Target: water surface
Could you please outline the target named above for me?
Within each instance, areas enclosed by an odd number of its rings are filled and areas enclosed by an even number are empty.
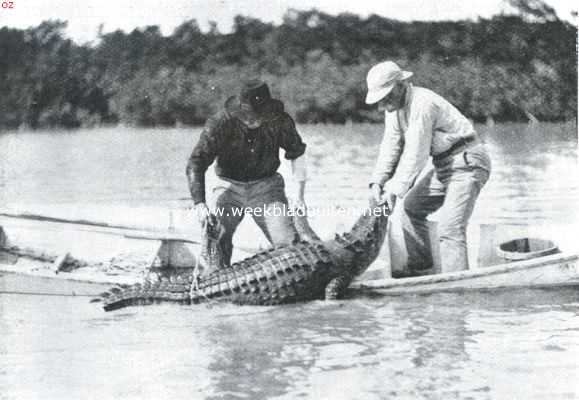
[[[577,287],[554,290],[522,290],[491,293],[464,293],[423,296],[383,297],[354,292],[351,299],[335,302],[319,302],[279,307],[239,307],[227,305],[188,307],[157,306],[106,313],[85,298],[0,295],[0,399],[126,398],[217,399],[568,399],[579,398],[579,296]],[[167,210],[184,210],[189,204],[184,170],[186,161],[200,129],[140,130],[117,128],[73,132],[9,133],[0,135],[0,202],[3,207],[50,211],[65,216],[79,216],[154,226],[167,223]],[[576,248],[578,181],[576,125],[542,124],[537,126],[503,125],[491,129],[480,127],[493,159],[493,173],[477,205],[472,223],[501,223],[537,228],[566,248]],[[307,196],[309,205],[361,206],[365,203],[367,180],[376,156],[382,128],[378,125],[300,126],[307,145],[310,174]],[[324,234],[349,226],[351,218],[314,221],[314,228]],[[175,224],[190,225],[191,221],[177,218]]]
[[[275,307],[239,307],[228,305],[187,307],[158,306],[104,313],[83,298],[2,296],[0,384],[5,399],[119,398],[230,399],[375,399],[394,398],[417,399],[576,399],[579,393],[579,293],[575,288],[554,291],[530,290],[493,294],[440,294],[428,296],[369,297],[359,294],[348,300]]]

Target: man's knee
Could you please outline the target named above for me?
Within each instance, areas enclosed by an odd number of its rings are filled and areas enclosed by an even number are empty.
[[[286,217],[280,217],[279,220],[274,222],[269,228],[269,230],[273,244],[278,245],[287,245],[297,241],[298,235],[294,225],[290,218]]]
[[[269,235],[273,244],[278,245],[283,245],[290,244],[296,240],[297,236],[297,231],[294,225],[292,217],[288,213],[287,206],[279,203],[275,203],[283,212],[279,215],[271,215],[264,218],[263,227]]]
[[[232,238],[235,232],[241,221],[241,219],[236,217],[226,216],[217,216],[217,225],[219,229],[219,238]]]
[[[438,233],[440,240],[449,240],[464,243],[466,242],[466,225],[462,224],[455,223],[451,223],[440,221],[438,224]]]
[[[425,219],[428,215],[428,214],[414,197],[408,196],[404,198],[402,203],[405,214],[412,219]]]

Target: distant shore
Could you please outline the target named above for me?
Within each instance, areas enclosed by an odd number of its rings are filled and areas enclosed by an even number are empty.
[[[117,31],[101,35],[94,44],[78,45],[64,35],[66,22],[49,21],[25,30],[0,27],[0,130],[92,127],[120,123],[128,126],[171,127],[200,125],[221,107],[227,97],[236,93],[241,79],[259,75],[270,84],[274,95],[284,101],[286,109],[300,123],[336,123],[379,122],[383,118],[377,110],[364,104],[365,79],[368,69],[376,62],[391,58],[414,73],[413,83],[431,89],[447,98],[467,116],[477,122],[577,120],[577,70],[576,49],[577,27],[552,15],[502,15],[475,21],[401,22],[373,15],[365,19],[352,14],[333,16],[315,10],[291,12],[280,26],[247,17],[237,16],[232,33],[222,34],[216,29],[203,33],[195,20],[184,22],[169,36],[163,36],[158,26],[143,27],[128,33]]]

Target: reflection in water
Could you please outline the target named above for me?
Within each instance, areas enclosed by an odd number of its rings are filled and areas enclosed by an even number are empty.
[[[192,307],[153,306],[106,314],[85,299],[52,297],[39,299],[32,296],[0,295],[0,353],[0,386],[6,399],[38,398],[43,399],[80,398],[119,398],[219,399],[224,398],[269,399],[381,399],[386,398],[423,399],[569,398],[578,393],[579,359],[579,293],[574,287],[555,291],[523,290],[508,292],[391,297],[371,296],[353,292],[353,298],[337,302],[321,302],[275,307],[198,306]]]
[[[353,313],[342,304],[317,302],[307,305],[280,307],[265,320],[262,315],[252,320],[247,318],[224,321],[216,325],[213,345],[222,350],[220,356],[215,359],[209,368],[221,378],[216,385],[218,394],[213,398],[218,398],[225,393],[234,394],[254,399],[269,399],[277,397],[297,398],[320,391],[320,398],[336,398],[330,394],[341,387],[340,382],[329,382],[321,388],[311,378],[317,376],[325,377],[329,374],[359,368],[369,368],[379,363],[376,355],[382,345],[371,339],[380,334],[382,326],[372,321],[369,308],[360,308]],[[224,333],[227,339],[223,341]]]
[[[241,398],[262,399],[267,399],[285,392],[289,384],[283,370],[276,362],[279,358],[283,348],[283,344],[291,333],[286,326],[278,324],[278,319],[265,318],[261,313],[254,315],[243,315],[228,318],[217,323],[212,327],[208,346],[214,347],[216,356],[207,367],[216,378],[214,383],[215,387],[213,396],[209,396],[208,399],[220,399],[224,396],[233,396]]]

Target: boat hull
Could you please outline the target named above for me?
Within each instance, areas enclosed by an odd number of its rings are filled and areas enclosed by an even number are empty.
[[[534,288],[579,285],[579,254],[557,254],[538,258],[460,272],[399,279],[358,280],[351,284],[351,288],[387,295],[422,294],[441,292],[484,290],[527,287]],[[78,272],[53,274],[46,272],[37,272],[19,273],[5,270],[0,272],[0,294],[58,295],[63,296],[83,296],[92,297],[101,293],[113,284],[125,284],[134,283],[140,280],[135,276],[112,276],[100,277],[93,275],[84,276]]]
[[[351,287],[357,289],[362,289],[389,295],[412,294],[420,294],[449,291],[487,290],[504,288],[533,287],[549,287],[579,285],[579,256],[575,254],[560,254],[546,256],[528,260],[515,262],[458,272],[416,277],[397,279],[387,279],[365,280],[354,282]]]

